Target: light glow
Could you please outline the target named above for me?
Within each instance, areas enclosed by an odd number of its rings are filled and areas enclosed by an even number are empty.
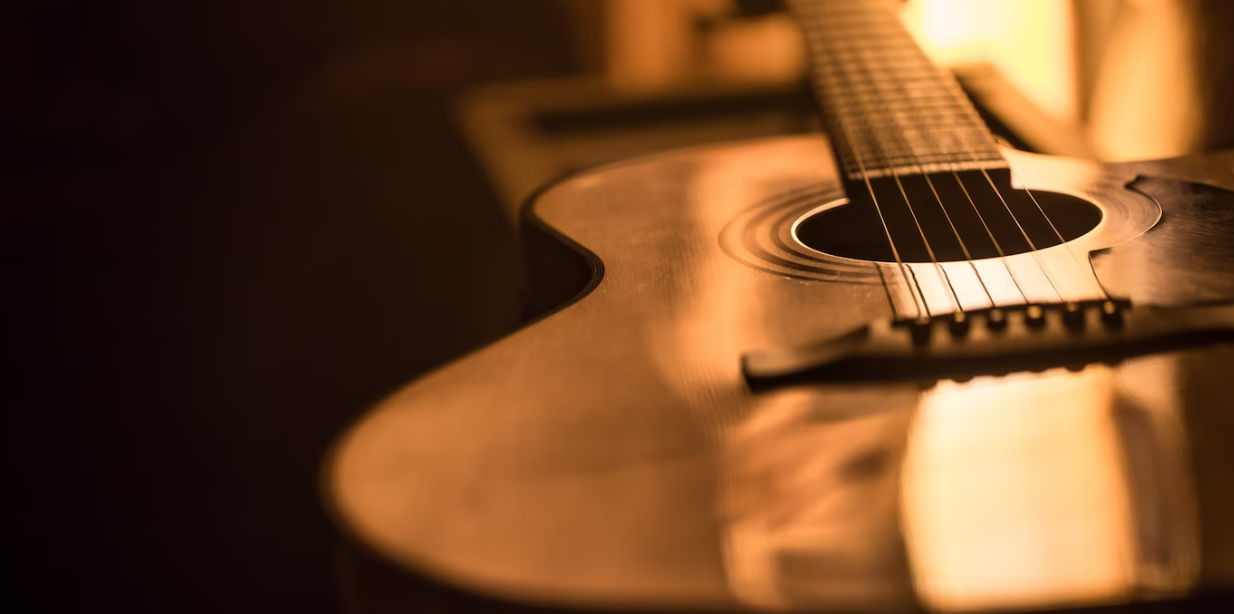
[[[1069,0],[909,0],[901,15],[906,26],[926,52],[939,64],[951,67],[980,63],[992,64],[1020,92],[1035,103],[1044,113],[1062,122],[1075,123],[1078,119],[1073,18]]]
[[[1133,525],[1112,413],[1112,371],[1107,368],[1091,368],[1079,374],[1063,372],[1046,376],[1027,375],[1001,379],[991,378],[966,384],[945,383],[924,397],[911,434],[902,479],[902,518],[917,592],[927,607],[946,612],[1029,608],[1102,602],[1123,596],[1135,583]]]

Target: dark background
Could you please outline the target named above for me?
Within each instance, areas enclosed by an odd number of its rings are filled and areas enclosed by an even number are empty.
[[[0,8],[0,143],[0,253],[9,373],[4,414],[6,540],[0,610],[28,612],[338,612],[335,561],[340,542],[324,512],[316,480],[330,440],[367,406],[421,372],[499,336],[518,324],[518,266],[513,232],[458,134],[450,101],[467,86],[494,80],[563,74],[576,70],[569,17],[556,2],[526,0],[415,1],[411,0],[29,0]]]
[[[520,263],[513,230],[459,133],[453,103],[461,92],[487,82],[573,74],[591,67],[597,41],[574,41],[576,26],[563,1],[525,0],[13,0],[0,7],[0,276],[3,300],[5,523],[0,610],[23,612],[339,612],[347,598],[346,567],[354,557],[325,514],[317,477],[332,439],[367,407],[411,378],[512,330],[524,316],[519,304]],[[1227,1],[1195,1],[1205,98],[1208,150],[1233,144],[1231,6]],[[752,14],[768,3],[743,2]]]

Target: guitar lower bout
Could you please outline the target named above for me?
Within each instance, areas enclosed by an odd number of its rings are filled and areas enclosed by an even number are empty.
[[[560,298],[587,290],[521,331],[413,383],[372,410],[340,439],[326,469],[326,493],[337,520],[353,537],[413,574],[501,600],[571,610],[791,610],[865,612],[1036,609],[1176,597],[1193,589],[1234,587],[1234,533],[1222,524],[1234,511],[1227,494],[1234,472],[1228,445],[1234,422],[1223,409],[1232,352],[1220,347],[1191,348],[1073,372],[1062,369],[944,382],[930,391],[891,375],[874,382],[814,382],[752,390],[741,360],[751,352],[800,347],[880,322],[1018,306],[1082,304],[1098,311],[1107,294],[1140,306],[1234,299],[1228,268],[1234,249],[1213,239],[1214,228],[1234,229],[1234,196],[1203,174],[1234,157],[1109,166],[1005,151],[1016,186],[1079,197],[1102,211],[1097,224],[1042,249],[972,260],[866,260],[825,253],[795,240],[793,224],[844,195],[826,140],[804,135],[671,152],[583,173],[542,192],[532,213],[570,245],[541,242],[540,262],[560,262],[561,250],[585,249],[586,258],[541,275]],[[994,571],[979,564],[989,547],[1017,562]]]

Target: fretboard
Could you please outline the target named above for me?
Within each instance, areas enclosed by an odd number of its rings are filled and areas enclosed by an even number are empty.
[[[812,68],[812,84],[821,107],[822,119],[843,173],[849,181],[860,181],[863,176],[876,177],[1006,167],[993,137],[951,75],[933,65],[902,26],[890,0],[788,0],[803,30]]]

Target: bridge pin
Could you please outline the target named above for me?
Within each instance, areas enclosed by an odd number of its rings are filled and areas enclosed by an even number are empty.
[[[949,328],[953,337],[963,337],[969,332],[970,324],[967,315],[963,312],[955,312],[949,320]]]
[[[1123,315],[1121,307],[1113,301],[1105,301],[1101,307],[1101,318],[1104,324],[1110,328],[1120,328],[1123,324]]]
[[[927,316],[923,316],[914,321],[910,326],[911,330],[911,337],[915,345],[925,345],[929,343],[932,331],[932,319]]]
[[[1038,305],[1029,305],[1025,310],[1025,323],[1029,326],[1035,328],[1039,328],[1045,325],[1045,313],[1043,308]]]
[[[1000,331],[1006,328],[1007,324],[1006,314],[1002,309],[994,308],[987,312],[986,317],[988,328],[995,331]]]
[[[1064,306],[1063,313],[1063,321],[1068,328],[1074,330],[1079,330],[1084,328],[1085,324],[1085,310],[1077,303],[1073,302],[1069,302]]]

